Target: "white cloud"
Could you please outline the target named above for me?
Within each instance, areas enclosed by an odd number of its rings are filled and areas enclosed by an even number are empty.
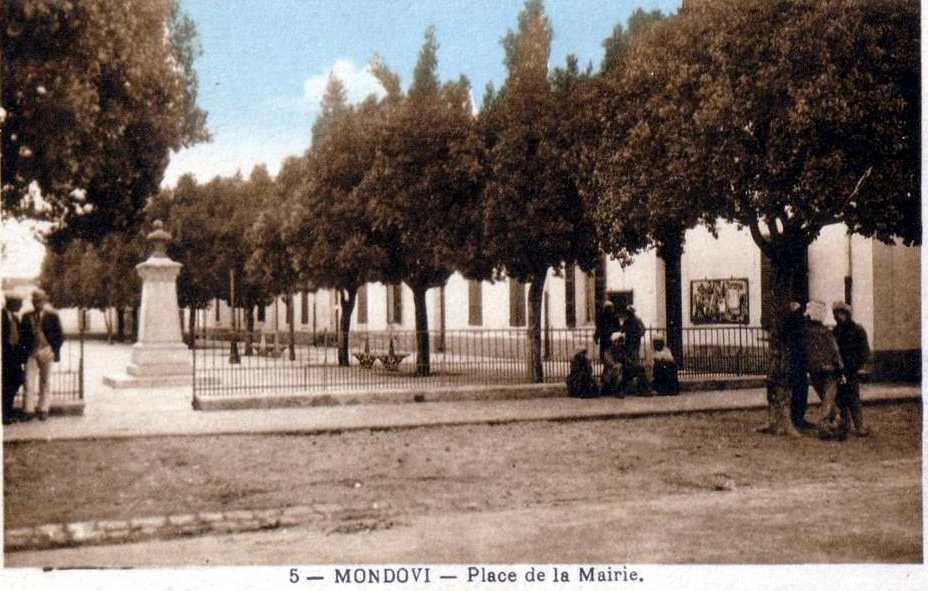
[[[349,59],[339,59],[326,72],[309,77],[304,84],[304,98],[311,109],[317,110],[324,95],[330,74],[334,74],[345,86],[348,99],[350,103],[357,103],[363,101],[367,96],[374,94],[382,98],[386,92],[371,71],[370,65],[359,68]]]
[[[296,132],[279,133],[266,129],[240,129],[238,130],[214,132],[213,142],[199,144],[172,154],[162,183],[164,187],[175,185],[178,178],[185,173],[193,173],[200,183],[207,182],[216,176],[232,176],[238,171],[247,178],[255,164],[266,163],[270,175],[276,175],[283,160],[289,156],[300,156],[309,145],[309,133],[308,129],[303,133]]]

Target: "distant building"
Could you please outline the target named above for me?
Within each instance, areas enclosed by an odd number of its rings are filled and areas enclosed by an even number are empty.
[[[919,379],[921,366],[920,247],[890,245],[858,236],[848,236],[843,225],[828,226],[808,250],[806,270],[808,298],[826,302],[847,301],[853,306],[855,319],[867,330],[874,353],[874,370],[878,377]],[[747,231],[730,224],[719,224],[717,240],[702,227],[687,231],[681,266],[682,316],[684,330],[705,327],[766,326],[770,308],[769,266]],[[597,311],[606,298],[622,306],[633,303],[645,326],[656,328],[666,327],[664,263],[652,249],[635,257],[632,264],[624,269],[617,261],[604,256],[598,272],[587,274],[576,268],[567,268],[559,276],[549,273],[544,294],[543,325],[553,330],[592,327]],[[527,287],[512,280],[492,282],[469,281],[456,272],[444,287],[430,290],[427,297],[430,331],[448,331],[520,328],[528,326]],[[352,330],[394,331],[415,329],[412,292],[407,286],[369,283],[360,290],[351,322]],[[296,292],[292,319],[298,332],[336,332],[338,309],[336,294],[330,290]],[[206,312],[208,328],[231,326],[231,314],[226,303],[219,303]],[[273,331],[274,305],[256,311],[258,331]],[[289,330],[290,317],[284,297],[277,302],[277,327],[282,331]]]

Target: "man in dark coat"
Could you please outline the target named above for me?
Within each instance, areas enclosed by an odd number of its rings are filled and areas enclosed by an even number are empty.
[[[800,430],[809,430],[814,429],[815,425],[805,419],[808,402],[808,390],[809,386],[806,368],[807,346],[806,320],[803,306],[797,302],[791,302],[789,311],[784,319],[782,328],[789,357],[788,379],[791,390],[791,419],[795,427]]]
[[[865,328],[853,321],[851,308],[843,302],[834,302],[833,313],[836,323],[833,332],[844,366],[844,383],[839,385],[837,403],[842,415],[842,421],[839,436],[846,436],[852,420],[854,425],[854,432],[857,436],[864,437],[868,436],[869,432],[864,423],[860,398],[860,384],[859,371],[870,358],[870,349]]]
[[[2,356],[2,423],[7,426],[13,422],[13,403],[20,386],[24,383],[23,354],[20,322],[16,315],[21,307],[21,299],[13,294],[7,294],[5,298],[5,302],[2,314],[2,335],[3,343]]]
[[[600,360],[605,362],[605,356],[611,346],[611,338],[612,334],[621,330],[619,320],[615,310],[614,305],[611,301],[606,301],[602,310],[596,318],[596,326],[594,334],[594,340],[599,345]]]
[[[625,336],[628,363],[638,364],[640,360],[640,347],[645,328],[643,322],[636,315],[636,311],[634,307],[630,305],[626,308],[625,318],[622,324],[622,331]]]
[[[47,419],[50,406],[50,378],[52,363],[60,360],[60,350],[63,343],[63,332],[58,314],[48,306],[48,297],[43,290],[37,289],[32,294],[33,310],[25,315],[22,322],[22,345],[28,356],[26,364],[26,394],[24,408],[27,417],[33,416],[38,402],[38,417],[41,421]],[[35,391],[38,384],[39,393]]]

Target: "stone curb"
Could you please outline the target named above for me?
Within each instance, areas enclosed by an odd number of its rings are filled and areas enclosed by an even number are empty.
[[[192,404],[195,411],[247,410],[277,408],[298,408],[349,405],[476,401],[494,401],[568,397],[566,386],[561,381],[553,383],[488,386],[484,385],[446,387],[434,387],[424,391],[402,390],[391,390],[313,394],[237,396],[194,396]],[[748,389],[763,387],[766,381],[763,377],[747,376],[736,378],[705,378],[681,381],[681,391],[685,392]]]
[[[218,511],[143,517],[126,520],[101,520],[81,522],[48,524],[25,528],[7,529],[4,533],[4,552],[36,551],[78,546],[131,543],[156,539],[166,539],[213,534],[228,534],[296,526],[315,522],[353,512],[370,512],[372,508],[367,506],[355,509],[328,504],[316,504],[267,509]],[[389,505],[383,501],[373,504],[374,511],[387,509]]]

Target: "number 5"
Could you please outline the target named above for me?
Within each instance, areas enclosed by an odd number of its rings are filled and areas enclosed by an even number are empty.
[[[291,568],[290,571],[290,576],[289,578],[290,582],[294,584],[299,582],[298,568]]]

